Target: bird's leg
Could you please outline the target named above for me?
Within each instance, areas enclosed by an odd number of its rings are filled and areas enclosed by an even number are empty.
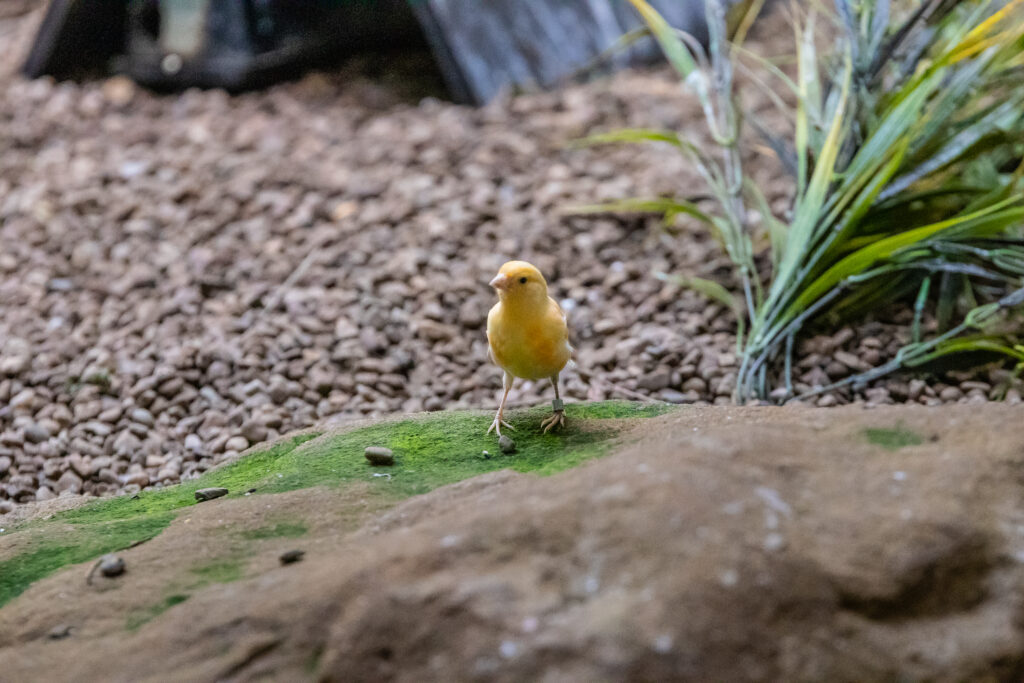
[[[558,375],[554,375],[550,380],[555,391],[555,398],[553,401],[553,414],[542,421],[541,425],[545,433],[554,428],[559,428],[564,426],[565,422],[563,401],[559,398],[558,381]]]
[[[500,431],[501,425],[514,430],[513,426],[503,420],[503,412],[508,395],[513,385],[514,379],[508,372],[505,372],[503,380],[504,392],[498,409],[495,417],[491,425],[487,431],[488,435],[493,429],[500,438]]]

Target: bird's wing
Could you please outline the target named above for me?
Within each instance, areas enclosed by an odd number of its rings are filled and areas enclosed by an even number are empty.
[[[500,302],[496,304],[489,310],[487,318],[486,333],[488,341],[488,347],[487,352],[489,360],[494,364],[498,365],[497,359],[495,357],[493,351],[492,332],[494,319],[499,315],[499,309],[501,304]]]
[[[566,339],[568,336],[568,324],[567,315],[558,303],[553,298],[549,297],[549,315],[560,317],[565,333]]]
[[[563,325],[563,338],[569,350],[571,362],[575,360],[575,350],[569,341],[569,333],[567,315],[555,299],[549,297],[554,310],[561,318]]]

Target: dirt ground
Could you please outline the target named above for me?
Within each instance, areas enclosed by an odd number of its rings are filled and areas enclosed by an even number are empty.
[[[375,504],[365,488],[321,488],[203,503],[182,514],[157,538],[121,553],[130,570],[119,578],[84,583],[90,564],[78,565],[38,582],[0,611],[0,670],[13,680],[198,681],[269,680],[370,681],[464,680],[1019,681],[1024,675],[1024,525],[1020,494],[1024,433],[1016,407],[989,405],[863,409],[684,407],[624,434],[614,454],[547,478],[502,471],[463,481],[392,506]],[[237,564],[237,533],[286,519],[309,529],[301,538],[265,537]],[[276,555],[292,547],[307,551],[302,562],[281,567]]]

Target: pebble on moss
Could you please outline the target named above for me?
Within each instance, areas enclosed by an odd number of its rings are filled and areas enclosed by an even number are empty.
[[[503,454],[512,454],[516,452],[516,445],[513,439],[506,435],[502,435],[499,439],[499,447]]]
[[[224,496],[229,492],[227,488],[212,487],[210,488],[205,488],[195,491],[195,499],[201,502],[210,500]]]
[[[390,466],[394,464],[394,456],[392,451],[385,447],[369,446],[364,449],[364,455],[371,465],[378,466]]]

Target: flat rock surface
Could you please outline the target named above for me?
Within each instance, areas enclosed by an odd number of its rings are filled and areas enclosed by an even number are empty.
[[[391,506],[377,505],[356,486],[303,490],[216,501],[189,509],[153,540],[120,553],[132,571],[85,588],[86,562],[39,581],[0,611],[0,670],[12,680],[203,681],[237,680],[408,681],[437,680],[727,680],[731,681],[1020,680],[1024,674],[1024,514],[1020,494],[1024,464],[1024,427],[1017,407],[968,406],[811,409],[688,407],[648,421],[610,455],[547,478],[501,471],[466,480]],[[225,553],[224,529],[247,527],[286,513],[310,529],[302,539],[268,539],[260,552],[243,560],[236,573],[188,589],[190,558]],[[282,567],[277,556],[296,547],[306,552],[302,562]],[[48,636],[58,626],[71,629],[59,642]]]

